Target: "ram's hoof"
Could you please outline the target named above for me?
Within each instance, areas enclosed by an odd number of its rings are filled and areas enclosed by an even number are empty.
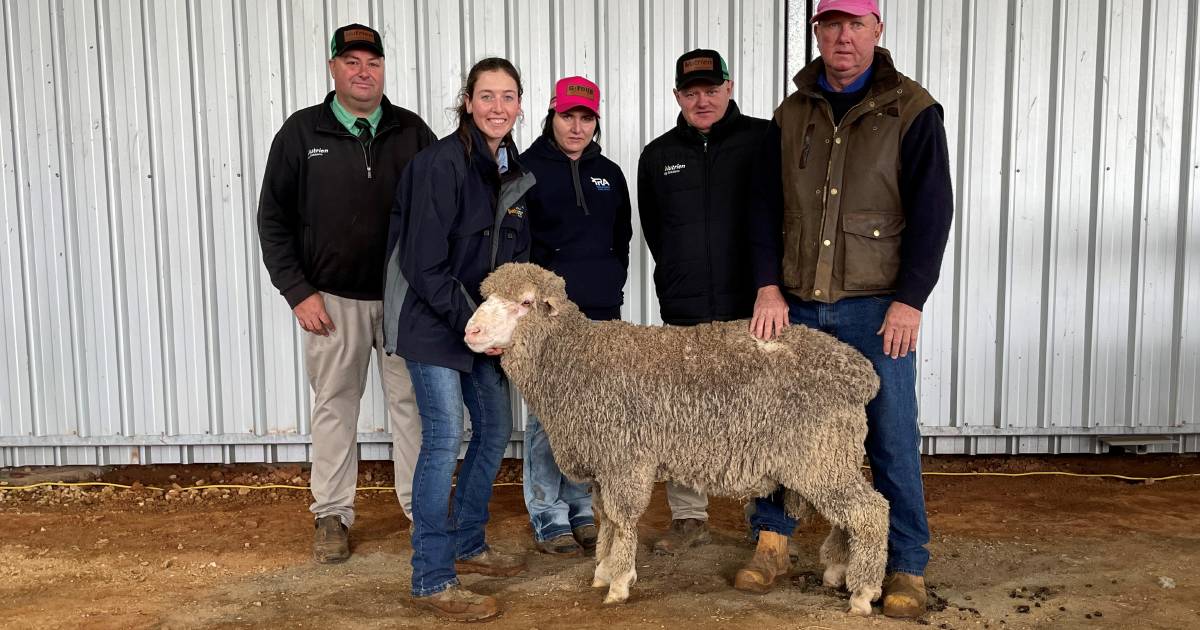
[[[824,586],[834,588],[839,588],[845,585],[845,580],[847,569],[847,565],[843,564],[834,564],[827,567],[824,572],[822,581]]]
[[[613,605],[622,604],[626,602],[628,598],[628,593],[621,595],[619,595],[610,590],[603,602],[606,605]]]
[[[857,597],[851,597],[850,604],[849,613],[854,615],[865,616],[870,616],[873,612],[871,605],[869,600],[864,600]]]

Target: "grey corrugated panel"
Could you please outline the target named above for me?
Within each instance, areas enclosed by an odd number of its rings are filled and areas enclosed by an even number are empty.
[[[1131,421],[1126,415],[1130,399],[1129,367],[1132,302],[1130,298],[1133,250],[1130,236],[1135,230],[1138,191],[1141,186],[1141,144],[1138,139],[1143,113],[1140,106],[1142,89],[1141,66],[1143,62],[1142,2],[1113,2],[1108,12],[1101,16],[1103,50],[1097,70],[1104,79],[1096,95],[1104,104],[1098,115],[1097,154],[1093,170],[1104,175],[1093,180],[1099,191],[1095,204],[1090,284],[1093,295],[1092,327],[1089,347],[1091,375],[1088,423],[1100,425],[1116,424]]]
[[[1189,64],[1194,64],[1195,53],[1187,48],[1188,42],[1195,43],[1194,33],[1189,37],[1189,20],[1181,19],[1186,5],[1192,14],[1198,10],[1194,3],[1156,3],[1145,24],[1146,58],[1149,64],[1142,95],[1145,118],[1141,131],[1143,142],[1148,148],[1144,162],[1145,175],[1134,245],[1135,275],[1132,281],[1136,295],[1129,366],[1133,398],[1127,413],[1138,426],[1159,426],[1171,423],[1173,375],[1171,357],[1178,341],[1174,336],[1181,306],[1177,302],[1175,275],[1178,271],[1177,257],[1182,255],[1177,236],[1181,214],[1190,210],[1181,204],[1182,175],[1180,166],[1185,143],[1191,139],[1184,134],[1186,97],[1195,91],[1195,84],[1178,84],[1178,78],[1186,75]]]
[[[0,377],[4,378],[0,392],[0,435],[26,435],[31,433],[34,415],[30,364],[31,360],[29,327],[31,320],[28,314],[32,303],[28,295],[27,233],[29,229],[21,183],[25,169],[23,159],[17,156],[23,133],[15,127],[20,88],[16,81],[16,64],[25,49],[20,46],[15,36],[17,28],[12,19],[10,3],[3,3],[0,7],[3,19],[4,45],[0,47],[0,62],[5,70],[5,79],[0,82],[0,112],[6,124],[0,125],[0,216],[3,220],[0,235],[0,317],[7,324],[0,335]],[[4,449],[6,466],[16,454],[10,449]]]
[[[1099,105],[1093,97],[1099,77],[1094,68],[1098,56],[1096,32],[1099,21],[1099,10],[1093,3],[1073,3],[1065,7],[1056,4],[1055,22],[1058,26],[1056,60],[1057,75],[1050,87],[1056,90],[1057,100],[1051,111],[1053,123],[1049,143],[1051,158],[1058,168],[1047,170],[1050,194],[1047,209],[1047,260],[1054,262],[1043,276],[1045,290],[1042,327],[1047,344],[1043,349],[1044,424],[1053,427],[1077,427],[1085,425],[1086,358],[1089,305],[1088,237],[1093,219],[1092,157],[1097,140],[1094,135]]]

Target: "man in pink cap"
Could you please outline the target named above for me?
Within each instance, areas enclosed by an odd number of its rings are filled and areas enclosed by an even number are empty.
[[[929,536],[922,485],[917,401],[915,392],[916,350],[921,311],[937,280],[954,210],[942,108],[924,88],[896,70],[889,52],[877,45],[884,29],[876,0],[821,0],[811,21],[821,55],[793,78],[798,89],[778,107],[766,133],[751,219],[755,280],[759,289],[750,326],[757,337],[767,340],[788,324],[801,324],[828,332],[859,350],[872,362],[881,380],[881,391],[867,407],[868,431],[865,445],[875,487],[890,503],[888,558],[882,588],[882,611],[889,616],[918,617],[927,609],[923,576],[929,557]],[[736,587],[762,593],[787,571],[786,539],[795,528],[777,495],[757,500],[752,523],[761,541],[754,560],[736,575]],[[844,531],[835,523],[822,555],[846,546]],[[844,568],[833,564],[825,573],[825,583],[839,587],[845,578]]]

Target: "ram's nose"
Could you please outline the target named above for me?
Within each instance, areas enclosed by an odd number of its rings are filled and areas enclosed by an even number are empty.
[[[469,344],[478,342],[483,332],[482,327],[477,325],[468,325],[465,336],[465,341]]]

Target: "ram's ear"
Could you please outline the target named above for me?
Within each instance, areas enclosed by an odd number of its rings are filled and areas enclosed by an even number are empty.
[[[543,299],[543,301],[547,307],[548,315],[552,317],[558,316],[562,306],[562,299],[558,297],[552,296]]]

